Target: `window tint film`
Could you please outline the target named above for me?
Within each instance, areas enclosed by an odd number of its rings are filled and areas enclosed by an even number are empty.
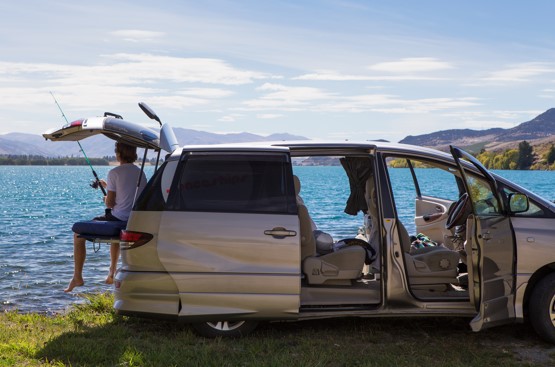
[[[296,209],[291,168],[288,155],[283,154],[191,154],[185,158],[174,195],[170,195],[171,207],[175,210],[223,212],[259,213],[296,213]]]
[[[164,210],[167,197],[167,193],[165,197],[163,190],[162,179],[168,166],[168,162],[164,162],[149,181],[136,202],[134,210],[141,211],[160,211]],[[175,161],[173,162],[173,170],[175,170]]]

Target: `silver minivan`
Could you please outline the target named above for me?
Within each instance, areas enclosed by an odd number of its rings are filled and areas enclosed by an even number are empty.
[[[197,332],[207,337],[244,335],[254,329],[259,321],[344,317],[413,316],[459,316],[472,318],[470,325],[474,331],[528,319],[540,336],[555,343],[555,206],[550,202],[488,171],[473,156],[453,146],[449,154],[421,147],[379,142],[286,142],[178,147],[170,127],[166,125],[141,136],[141,125],[106,117],[121,127],[115,132],[97,123],[96,130],[77,125],[44,134],[50,140],[77,140],[96,133],[168,154],[137,199],[125,230],[115,239],[98,238],[92,234],[87,237],[91,241],[121,241],[122,265],[115,279],[115,307],[117,314],[178,320],[191,323]],[[293,173],[293,164],[334,164],[342,166],[348,179],[345,213],[361,218],[358,231],[348,238],[337,239],[318,229],[312,217],[320,208],[306,206],[302,198],[303,184]],[[439,198],[429,177],[442,176],[442,187],[452,194]],[[397,194],[410,186],[413,213],[404,212],[406,196]],[[398,177],[394,167],[408,167],[409,177]],[[159,119],[149,108],[143,108],[151,118]]]

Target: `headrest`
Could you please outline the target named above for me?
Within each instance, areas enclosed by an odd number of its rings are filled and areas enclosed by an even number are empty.
[[[293,175],[294,182],[295,194],[298,195],[299,195],[301,188],[301,184],[299,178],[295,175]]]
[[[325,254],[329,253],[333,251],[333,239],[331,235],[327,233],[320,230],[314,230],[313,233],[315,238],[316,244],[316,249],[319,254]]]

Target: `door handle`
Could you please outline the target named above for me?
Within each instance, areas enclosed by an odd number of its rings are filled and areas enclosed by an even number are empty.
[[[278,238],[292,237],[297,235],[297,231],[287,230],[286,228],[280,227],[276,227],[270,230],[265,230],[263,234],[268,235]]]

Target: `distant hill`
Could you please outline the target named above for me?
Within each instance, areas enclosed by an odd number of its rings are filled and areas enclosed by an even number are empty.
[[[38,155],[48,157],[82,156],[79,146],[76,142],[57,142],[47,141],[40,135],[21,133],[9,133],[4,135],[0,135],[0,155]],[[293,140],[308,140],[306,137],[293,135],[285,133],[275,134],[264,136],[247,133],[219,134],[181,128],[174,128],[173,130],[180,145],[207,144],[216,144],[270,141]],[[102,135],[98,135],[85,139],[80,142],[88,157],[97,158],[114,155],[114,142]]]
[[[455,129],[440,131],[428,134],[418,135],[414,136],[410,135],[399,142],[403,143],[431,147],[442,150],[446,150],[450,144],[465,148],[470,151],[477,152],[484,148],[491,151],[509,149],[517,147],[519,142],[526,140],[533,146],[540,145],[544,145],[555,141],[555,108],[550,109],[531,120],[509,129],[495,128],[485,130]]]

